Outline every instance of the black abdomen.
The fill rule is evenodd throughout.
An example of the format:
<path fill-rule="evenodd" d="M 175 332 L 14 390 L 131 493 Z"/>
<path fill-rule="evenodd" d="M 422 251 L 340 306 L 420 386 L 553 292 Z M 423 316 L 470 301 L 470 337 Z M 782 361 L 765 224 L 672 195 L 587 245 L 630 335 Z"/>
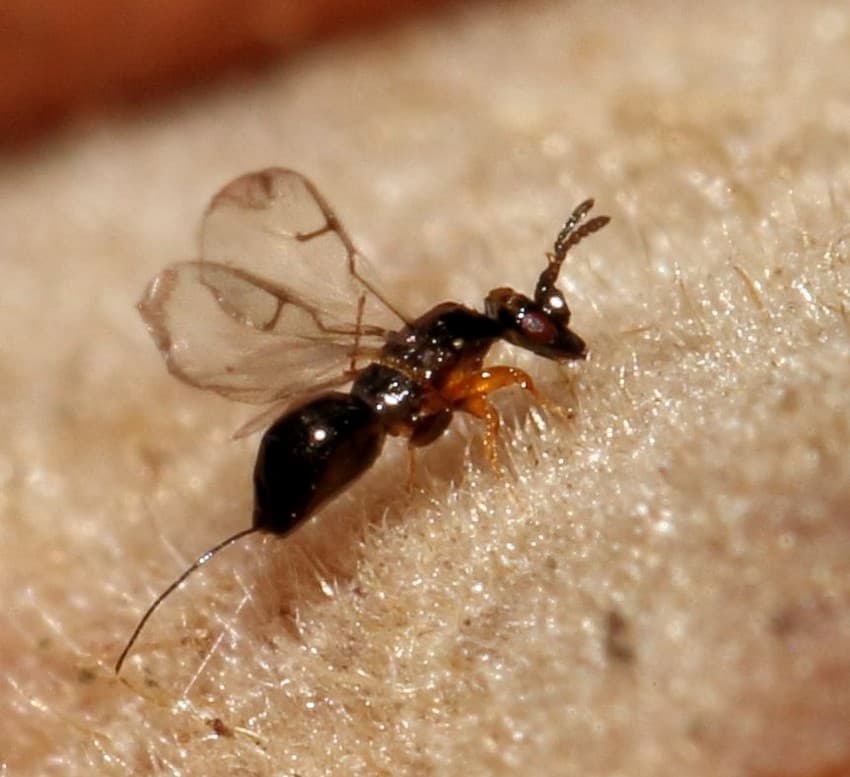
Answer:
<path fill-rule="evenodd" d="M 254 472 L 255 500 L 253 526 L 281 534 L 286 533 L 311 515 L 323 503 L 334 496 L 370 467 L 381 451 L 385 435 L 383 423 L 375 411 L 356 396 L 332 391 L 280 417 L 264 434 L 259 449 Z"/>

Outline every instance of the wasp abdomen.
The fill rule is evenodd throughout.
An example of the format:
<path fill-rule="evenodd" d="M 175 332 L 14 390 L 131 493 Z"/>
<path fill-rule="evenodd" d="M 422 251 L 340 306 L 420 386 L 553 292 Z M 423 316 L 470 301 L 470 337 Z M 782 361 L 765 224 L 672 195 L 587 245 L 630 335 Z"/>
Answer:
<path fill-rule="evenodd" d="M 332 392 L 321 396 L 281 417 L 264 434 L 259 449 L 254 471 L 255 501 L 253 527 L 284 534 L 312 515 L 321 504 L 333 497 L 370 467 L 381 451 L 385 435 L 384 426 L 375 411 L 359 398 L 350 394 Z"/>

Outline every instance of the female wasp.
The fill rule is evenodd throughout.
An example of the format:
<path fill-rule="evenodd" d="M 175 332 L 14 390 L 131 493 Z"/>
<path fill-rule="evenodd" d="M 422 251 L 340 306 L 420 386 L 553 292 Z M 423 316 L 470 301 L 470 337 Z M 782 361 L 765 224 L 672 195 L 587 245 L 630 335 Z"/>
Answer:
<path fill-rule="evenodd" d="M 406 437 L 411 446 L 424 446 L 439 438 L 458 410 L 478 417 L 486 423 L 485 448 L 493 461 L 499 416 L 487 396 L 510 384 L 535 392 L 530 375 L 512 366 L 483 366 L 484 358 L 493 344 L 500 339 L 554 361 L 584 359 L 586 343 L 569 328 L 570 310 L 556 282 L 568 250 L 610 221 L 606 215 L 584 220 L 594 202 L 586 199 L 572 213 L 557 236 L 531 298 L 504 286 L 488 292 L 483 313 L 454 302 L 441 303 L 416 318 L 409 318 L 384 297 L 370 278 L 364 259 L 321 194 L 307 178 L 289 169 L 272 168 L 243 175 L 224 187 L 211 202 L 202 221 L 200 259 L 170 265 L 152 280 L 138 308 L 170 372 L 186 383 L 246 402 L 271 406 L 236 434 L 246 434 L 272 422 L 262 437 L 255 465 L 253 524 L 206 551 L 154 600 L 138 623 L 115 665 L 117 674 L 145 624 L 164 599 L 192 573 L 222 549 L 252 532 L 289 533 L 369 468 L 380 453 L 387 434 Z"/>

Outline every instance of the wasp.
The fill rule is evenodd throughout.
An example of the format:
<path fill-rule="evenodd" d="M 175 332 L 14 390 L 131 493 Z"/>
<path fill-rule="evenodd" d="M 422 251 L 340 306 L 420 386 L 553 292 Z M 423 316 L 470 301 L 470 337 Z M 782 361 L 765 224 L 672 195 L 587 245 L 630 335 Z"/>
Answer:
<path fill-rule="evenodd" d="M 488 351 L 499 339 L 554 361 L 585 359 L 586 343 L 569 327 L 571 312 L 556 280 L 569 249 L 610 221 L 606 215 L 585 219 L 594 202 L 589 198 L 574 209 L 557 236 L 531 298 L 508 287 L 495 288 L 486 296 L 483 312 L 452 302 L 440 303 L 415 319 L 407 316 L 380 292 L 365 260 L 322 195 L 306 177 L 289 169 L 271 168 L 237 177 L 212 198 L 201 224 L 200 259 L 170 265 L 152 280 L 137 307 L 170 372 L 183 382 L 239 401 L 270 406 L 236 433 L 238 437 L 268 426 L 260 443 L 254 471 L 253 524 L 207 550 L 154 600 L 139 621 L 114 666 L 117 674 L 150 616 L 187 577 L 227 546 L 256 531 L 286 536 L 366 471 L 378 457 L 388 435 L 406 437 L 411 447 L 427 446 L 443 434 L 456 412 L 471 414 L 486 423 L 485 451 L 495 462 L 499 415 L 487 397 L 494 391 L 513 384 L 535 394 L 534 382 L 526 372 L 511 366 L 483 366 Z"/>

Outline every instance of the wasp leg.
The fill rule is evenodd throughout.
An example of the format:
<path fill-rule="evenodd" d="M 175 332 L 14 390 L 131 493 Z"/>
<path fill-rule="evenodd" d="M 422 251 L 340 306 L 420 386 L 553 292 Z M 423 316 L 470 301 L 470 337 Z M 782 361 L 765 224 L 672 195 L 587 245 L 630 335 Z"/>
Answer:
<path fill-rule="evenodd" d="M 416 455 L 414 446 L 409 444 L 407 447 L 408 474 L 406 487 L 408 494 L 412 494 L 414 490 L 416 469 Z"/>
<path fill-rule="evenodd" d="M 362 331 L 362 320 L 366 299 L 365 294 L 361 294 L 358 301 L 354 341 L 350 358 L 350 373 L 357 373 L 357 361 Z"/>
<path fill-rule="evenodd" d="M 461 402 L 459 409 L 483 420 L 487 424 L 483 443 L 487 458 L 493 468 L 497 471 L 501 469 L 499 461 L 497 446 L 497 439 L 500 426 L 500 419 L 497 409 L 482 395 L 472 395 Z"/>
<path fill-rule="evenodd" d="M 460 373 L 452 377 L 440 388 L 440 393 L 450 406 L 455 406 L 460 404 L 468 397 L 477 395 L 486 396 L 499 389 L 509 386 L 516 385 L 532 394 L 539 401 L 539 395 L 532 379 L 524 370 L 507 366 L 495 366 L 469 373 Z"/>
<path fill-rule="evenodd" d="M 530 376 L 522 370 L 507 366 L 495 366 L 471 373 L 461 374 L 443 386 L 440 393 L 450 406 L 482 419 L 487 425 L 484 441 L 485 452 L 492 466 L 498 470 L 498 455 L 496 442 L 500 425 L 500 421 L 497 409 L 486 399 L 489 394 L 501 388 L 516 385 L 532 394 L 536 398 L 540 398 Z"/>
<path fill-rule="evenodd" d="M 580 398 L 572 382 L 567 382 L 567 389 L 568 394 L 566 398 L 561 398 L 557 401 L 544 397 L 537 398 L 540 405 L 544 411 L 564 421 L 573 421 L 577 413 L 577 408 L 580 402 Z"/>

